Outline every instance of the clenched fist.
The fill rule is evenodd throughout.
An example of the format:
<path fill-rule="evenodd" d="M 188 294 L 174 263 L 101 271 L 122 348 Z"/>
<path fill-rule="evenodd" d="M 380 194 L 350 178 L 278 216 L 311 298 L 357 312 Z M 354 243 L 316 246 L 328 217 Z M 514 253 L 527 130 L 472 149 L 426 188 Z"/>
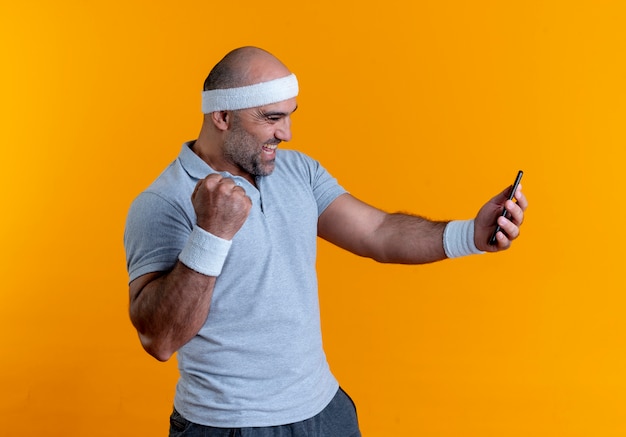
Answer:
<path fill-rule="evenodd" d="M 243 188 L 235 184 L 234 179 L 222 177 L 220 174 L 214 173 L 199 181 L 196 186 L 191 198 L 194 209 L 196 213 L 198 226 L 216 236 L 230 241 L 243 225 L 248 217 L 252 203 Z"/>

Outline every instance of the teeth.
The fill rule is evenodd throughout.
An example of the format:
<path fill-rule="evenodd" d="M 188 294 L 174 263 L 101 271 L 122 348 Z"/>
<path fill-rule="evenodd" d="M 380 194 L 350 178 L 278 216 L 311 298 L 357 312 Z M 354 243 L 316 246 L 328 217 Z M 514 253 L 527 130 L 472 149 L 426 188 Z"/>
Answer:
<path fill-rule="evenodd" d="M 265 149 L 274 150 L 277 148 L 277 145 L 269 145 L 268 144 L 264 145 L 264 147 Z"/>

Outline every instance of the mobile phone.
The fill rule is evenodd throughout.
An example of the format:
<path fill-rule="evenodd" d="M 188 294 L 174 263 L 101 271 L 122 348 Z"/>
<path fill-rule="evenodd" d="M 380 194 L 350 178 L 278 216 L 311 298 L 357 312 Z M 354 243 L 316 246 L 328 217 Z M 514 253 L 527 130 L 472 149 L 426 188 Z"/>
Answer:
<path fill-rule="evenodd" d="M 523 171 L 521 169 L 518 173 L 516 178 L 513 184 L 512 189 L 509 195 L 509 200 L 513 200 L 516 191 L 523 175 Z M 496 235 L 500 230 L 501 232 L 501 228 L 498 224 L 487 244 L 492 245 L 496 245 Z M 506 216 L 508 210 L 503 209 L 501 216 Z"/>

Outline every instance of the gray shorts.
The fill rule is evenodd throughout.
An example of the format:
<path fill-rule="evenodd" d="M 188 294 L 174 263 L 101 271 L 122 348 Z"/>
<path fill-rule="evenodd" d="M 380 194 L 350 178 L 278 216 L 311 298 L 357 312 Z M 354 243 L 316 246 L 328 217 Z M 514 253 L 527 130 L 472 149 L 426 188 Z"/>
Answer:
<path fill-rule="evenodd" d="M 325 409 L 317 415 L 303 421 L 285 425 L 268 427 L 230 428 L 223 428 L 204 426 L 190 422 L 183 418 L 175 409 L 170 417 L 170 428 L 169 437 L 361 437 L 357 417 L 355 405 L 351 399 L 340 387 L 337 393 Z"/>

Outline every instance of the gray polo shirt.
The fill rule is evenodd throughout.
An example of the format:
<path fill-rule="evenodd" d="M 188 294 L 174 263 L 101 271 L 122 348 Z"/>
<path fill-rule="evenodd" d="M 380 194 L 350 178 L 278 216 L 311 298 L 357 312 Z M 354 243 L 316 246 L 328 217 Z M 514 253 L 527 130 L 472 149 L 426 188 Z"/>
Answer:
<path fill-rule="evenodd" d="M 329 403 L 339 386 L 331 373 L 322 347 L 316 273 L 317 219 L 332 201 L 345 192 L 319 163 L 299 152 L 278 149 L 275 170 L 271 175 L 257 178 L 257 189 L 243 178 L 224 173 L 241 185 L 252 200 L 252 209 L 245 223 L 235 237 L 221 274 L 217 279 L 208 318 L 198 334 L 177 352 L 180 377 L 176 388 L 175 407 L 187 419 L 196 423 L 219 427 L 273 426 L 301 421 L 317 414 Z M 192 143 L 185 143 L 177 159 L 133 202 L 128 215 L 124 239 L 130 280 L 149 272 L 169 270 L 173 267 L 196 221 L 190 197 L 197 181 L 215 172 L 189 148 Z"/>

